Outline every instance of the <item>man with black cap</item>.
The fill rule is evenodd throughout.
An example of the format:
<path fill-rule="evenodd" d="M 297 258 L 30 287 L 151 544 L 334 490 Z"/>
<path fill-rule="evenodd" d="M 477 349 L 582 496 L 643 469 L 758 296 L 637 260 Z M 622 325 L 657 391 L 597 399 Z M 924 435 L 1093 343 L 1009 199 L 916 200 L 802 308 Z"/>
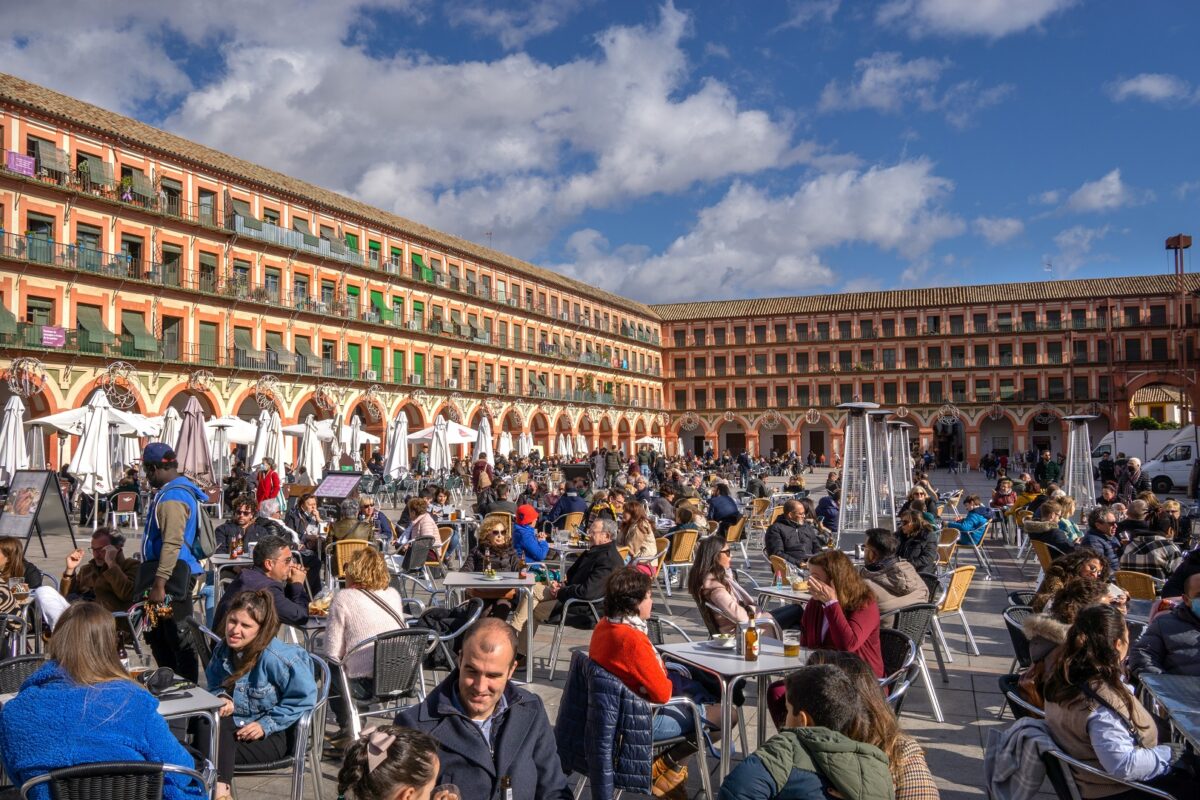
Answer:
<path fill-rule="evenodd" d="M 194 482 L 179 474 L 176 454 L 168 445 L 156 442 L 145 447 L 141 464 L 149 483 L 157 492 L 147 511 L 142 548 L 143 563 L 134 593 L 135 601 L 141 599 L 143 591 L 149 601 L 156 604 L 163 602 L 170 588 L 172 615 L 145 633 L 159 667 L 171 667 L 178 675 L 194 682 L 198 679 L 198 662 L 192 645 L 180 634 L 179 623 L 191 615 L 193 582 L 204 572 L 191 550 L 198 532 L 200 505 L 208 497 Z"/>

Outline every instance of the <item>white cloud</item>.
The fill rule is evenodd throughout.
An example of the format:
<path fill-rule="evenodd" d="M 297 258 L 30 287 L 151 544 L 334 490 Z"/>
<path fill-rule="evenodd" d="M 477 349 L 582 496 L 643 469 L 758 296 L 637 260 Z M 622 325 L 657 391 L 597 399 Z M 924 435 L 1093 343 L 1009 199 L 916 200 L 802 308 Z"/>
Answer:
<path fill-rule="evenodd" d="M 558 28 L 585 5 L 595 0 L 535 0 L 514 8 L 500 8 L 480 0 L 459 0 L 445 4 L 444 9 L 446 17 L 453 25 L 471 28 L 485 35 L 494 37 L 508 50 L 520 48 L 528 41 L 549 33 Z"/>
<path fill-rule="evenodd" d="M 1064 277 L 1072 273 L 1092 259 L 1092 252 L 1096 244 L 1108 236 L 1111 230 L 1109 225 L 1098 227 L 1074 226 L 1058 233 L 1053 239 L 1058 252 L 1045 257 L 1051 265 L 1051 270 L 1059 277 Z"/>
<path fill-rule="evenodd" d="M 1034 204 L 1047 205 L 1056 205 L 1060 202 L 1062 195 L 1061 190 L 1047 190 L 1030 197 L 1030 202 Z"/>
<path fill-rule="evenodd" d="M 1193 180 L 1191 181 L 1185 181 L 1181 183 L 1175 188 L 1174 193 L 1178 200 L 1185 200 L 1190 194 L 1200 190 L 1200 180 Z"/>
<path fill-rule="evenodd" d="M 829 25 L 841 6 L 841 0 L 793 0 L 789 5 L 789 11 L 787 19 L 773 30 L 777 31 L 792 28 L 803 28 L 813 21 Z"/>
<path fill-rule="evenodd" d="M 838 276 L 822 257 L 825 252 L 847 245 L 867 245 L 911 259 L 922 257 L 938 241 L 961 234 L 965 223 L 941 207 L 953 188 L 952 182 L 934 174 L 932 162 L 921 158 L 892 166 L 821 174 L 802 183 L 793 194 L 775 195 L 741 181 L 735 183 L 719 202 L 701 211 L 694 227 L 656 255 L 645 258 L 615 257 L 590 233 L 573 243 L 575 262 L 555 267 L 605 287 L 648 302 L 667 302 L 719 296 L 747 296 L 780 293 L 792 294 L 830 288 Z"/>
<path fill-rule="evenodd" d="M 1122 181 L 1120 168 L 1111 171 L 1097 180 L 1085 183 L 1068 197 L 1064 206 L 1065 210 L 1084 213 L 1112 211 L 1123 207 L 1141 204 L 1153 199 L 1153 194 L 1147 190 L 1143 191 L 1129 186 Z"/>
<path fill-rule="evenodd" d="M 972 228 L 990 244 L 995 245 L 1004 243 L 1020 235 L 1024 230 L 1024 224 L 1021 220 L 1010 217 L 981 217 L 976 218 L 972 223 Z"/>
<path fill-rule="evenodd" d="M 1185 80 L 1172 74 L 1152 73 L 1142 73 L 1135 76 L 1116 80 L 1106 85 L 1106 89 L 1112 99 L 1117 102 L 1133 99 L 1156 103 L 1178 103 L 1189 104 L 1194 103 L 1197 99 L 1190 84 Z"/>
<path fill-rule="evenodd" d="M 902 27 L 914 38 L 929 35 L 958 36 L 977 36 L 995 39 L 1037 27 L 1051 17 L 1077 4 L 1078 0 L 888 0 L 877 12 L 876 19 L 881 25 Z"/>
<path fill-rule="evenodd" d="M 952 66 L 948 60 L 921 57 L 906 61 L 896 52 L 878 52 L 856 61 L 854 80 L 844 83 L 833 79 L 824 87 L 818 106 L 821 111 L 872 109 L 885 113 L 899 113 L 910 105 L 923 111 L 943 113 L 951 124 L 960 129 L 968 126 L 977 112 L 1000 102 L 1013 90 L 1009 84 L 983 88 L 978 81 L 960 81 L 943 90 L 938 86 L 944 72 Z"/>

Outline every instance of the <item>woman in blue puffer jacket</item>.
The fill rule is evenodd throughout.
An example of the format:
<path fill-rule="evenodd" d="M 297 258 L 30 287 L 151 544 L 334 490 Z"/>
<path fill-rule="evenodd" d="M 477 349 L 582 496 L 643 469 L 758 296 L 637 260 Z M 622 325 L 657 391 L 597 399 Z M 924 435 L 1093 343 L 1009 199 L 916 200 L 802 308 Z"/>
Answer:
<path fill-rule="evenodd" d="M 195 761 L 173 735 L 158 710 L 158 700 L 130 677 L 118 659 L 118 646 L 112 614 L 95 602 L 73 604 L 59 618 L 48 648 L 49 660 L 25 681 L 17 695 L 3 706 L 0 716 L 0 752 L 5 772 L 16 786 L 55 769 L 94 762 L 121 761 L 164 763 L 195 769 Z M 196 781 L 177 774 L 165 775 L 163 796 L 168 800 L 194 800 L 206 796 Z M 50 798 L 47 785 L 37 786 L 31 796 L 37 800 Z"/>
<path fill-rule="evenodd" d="M 964 503 L 967 509 L 967 515 L 961 520 L 948 522 L 946 526 L 960 531 L 959 546 L 978 546 L 982 541 L 985 530 L 990 519 L 978 495 L 970 495 L 965 498 Z"/>
<path fill-rule="evenodd" d="M 271 594 L 265 590 L 241 592 L 234 597 L 223 618 L 223 641 L 215 647 L 206 674 L 210 689 L 223 698 L 217 760 L 217 800 L 229 796 L 235 764 L 275 762 L 293 752 L 296 722 L 316 705 L 317 690 L 310 658 L 302 648 L 275 640 L 280 625 Z"/>

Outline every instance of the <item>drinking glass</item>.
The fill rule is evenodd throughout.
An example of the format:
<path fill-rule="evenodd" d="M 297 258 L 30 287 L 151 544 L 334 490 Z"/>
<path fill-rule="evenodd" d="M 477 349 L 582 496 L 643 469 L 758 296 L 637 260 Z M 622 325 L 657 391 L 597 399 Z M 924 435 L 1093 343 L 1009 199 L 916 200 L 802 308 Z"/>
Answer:
<path fill-rule="evenodd" d="M 801 648 L 800 637 L 800 632 L 796 631 L 785 631 L 783 634 L 783 653 L 784 657 L 799 657 Z"/>

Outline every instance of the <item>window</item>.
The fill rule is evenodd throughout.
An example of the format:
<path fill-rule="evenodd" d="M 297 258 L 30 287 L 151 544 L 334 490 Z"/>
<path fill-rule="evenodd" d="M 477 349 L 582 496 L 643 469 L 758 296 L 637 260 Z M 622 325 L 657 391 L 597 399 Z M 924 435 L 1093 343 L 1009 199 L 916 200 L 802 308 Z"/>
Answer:
<path fill-rule="evenodd" d="M 198 358 L 201 363 L 214 364 L 218 362 L 218 327 L 217 323 L 201 321 L 199 327 L 199 335 Z"/>
<path fill-rule="evenodd" d="M 953 334 L 961 334 L 965 333 L 964 317 L 961 315 L 951 315 L 949 319 L 950 331 Z"/>
<path fill-rule="evenodd" d="M 278 227 L 280 219 L 279 212 L 273 209 L 263 208 L 263 221 Z"/>
<path fill-rule="evenodd" d="M 707 358 L 702 356 L 693 358 L 693 372 L 695 377 L 706 377 Z"/>
<path fill-rule="evenodd" d="M 54 299 L 30 296 L 26 299 L 26 322 L 35 325 L 55 325 Z"/>
<path fill-rule="evenodd" d="M 1123 309 L 1124 313 L 1125 325 L 1130 326 L 1135 326 L 1139 324 L 1140 320 L 1140 309 L 1137 307 L 1127 307 Z"/>
<path fill-rule="evenodd" d="M 991 398 L 991 394 L 990 379 L 976 379 L 974 384 L 975 398 L 975 402 L 990 402 Z"/>
<path fill-rule="evenodd" d="M 1071 312 L 1071 326 L 1075 329 L 1081 329 L 1085 328 L 1087 324 L 1086 313 L 1086 309 L 1073 309 Z"/>
<path fill-rule="evenodd" d="M 1055 377 L 1053 376 L 1048 378 L 1048 384 L 1047 389 L 1048 399 L 1052 401 L 1060 401 L 1065 400 L 1065 395 L 1064 382 L 1062 377 Z"/>
<path fill-rule="evenodd" d="M 714 345 L 723 346 L 726 342 L 726 327 L 718 326 L 713 331 Z"/>
<path fill-rule="evenodd" d="M 759 409 L 768 407 L 768 387 L 762 386 L 759 387 L 755 387 L 755 406 Z"/>
<path fill-rule="evenodd" d="M 734 371 L 736 375 L 745 375 L 747 370 L 747 361 L 745 355 L 735 355 L 734 360 Z"/>
<path fill-rule="evenodd" d="M 1125 359 L 1131 361 L 1138 361 L 1142 360 L 1142 355 L 1141 340 L 1137 338 L 1129 338 L 1125 340 Z"/>
<path fill-rule="evenodd" d="M 1072 380 L 1072 392 L 1074 401 L 1082 401 L 1090 399 L 1090 382 L 1088 376 L 1075 376 Z"/>
<path fill-rule="evenodd" d="M 707 393 L 705 389 L 701 388 L 693 389 L 694 405 L 697 410 L 704 410 L 707 406 Z"/>
<path fill-rule="evenodd" d="M 905 383 L 905 402 L 912 404 L 919 403 L 921 399 L 920 385 L 920 381 L 910 381 Z"/>
<path fill-rule="evenodd" d="M 202 252 L 199 255 L 199 287 L 202 292 L 214 293 L 217 291 L 218 257 L 214 254 Z"/>
<path fill-rule="evenodd" d="M 927 350 L 927 368 L 940 368 L 942 365 L 942 352 L 940 347 L 929 347 Z"/>
<path fill-rule="evenodd" d="M 796 337 L 798 341 L 805 341 L 808 339 L 809 331 L 809 325 L 805 322 L 799 322 L 795 324 Z"/>
<path fill-rule="evenodd" d="M 928 316 L 926 326 L 928 333 L 939 333 L 941 320 L 939 316 Z"/>
<path fill-rule="evenodd" d="M 873 320 L 862 320 L 860 323 L 860 336 L 863 338 L 874 338 L 875 334 Z"/>
<path fill-rule="evenodd" d="M 1149 310 L 1149 324 L 1153 325 L 1162 326 L 1167 324 L 1167 313 L 1166 306 L 1160 305 L 1155 306 L 1151 306 Z"/>
<path fill-rule="evenodd" d="M 1168 340 L 1165 338 L 1152 338 L 1150 342 L 1151 355 L 1151 359 L 1155 361 L 1164 361 L 1168 359 Z"/>
<path fill-rule="evenodd" d="M 1012 379 L 1002 378 L 999 385 L 999 396 L 1002 401 L 1010 401 L 1014 399 L 1015 391 L 1014 381 Z"/>
<path fill-rule="evenodd" d="M 941 380 L 933 380 L 928 382 L 928 387 L 929 403 L 939 403 L 943 402 L 943 385 Z"/>
<path fill-rule="evenodd" d="M 766 343 L 767 339 L 767 325 L 755 325 L 754 329 L 755 339 L 755 343 Z"/>
<path fill-rule="evenodd" d="M 974 366 L 979 367 L 988 366 L 990 358 L 989 345 L 983 344 L 978 344 L 974 346 Z"/>
<path fill-rule="evenodd" d="M 903 322 L 904 324 L 904 335 L 910 337 L 917 336 L 917 318 L 905 318 Z"/>
<path fill-rule="evenodd" d="M 974 313 L 972 319 L 972 325 L 975 333 L 983 333 L 988 331 L 988 317 L 987 313 Z"/>
<path fill-rule="evenodd" d="M 787 335 L 787 325 L 780 323 L 774 324 L 774 338 L 777 343 L 786 341 Z"/>
<path fill-rule="evenodd" d="M 704 328 L 697 328 L 693 330 L 694 341 L 696 346 L 704 346 L 706 338 Z"/>
<path fill-rule="evenodd" d="M 1099 401 L 1106 402 L 1111 400 L 1111 380 L 1109 375 L 1100 375 L 1098 378 L 1098 389 L 1097 396 Z"/>
<path fill-rule="evenodd" d="M 676 330 L 673 332 L 674 338 L 674 343 L 676 348 L 682 348 L 686 346 L 686 331 L 682 330 Z"/>
<path fill-rule="evenodd" d="M 717 409 L 725 409 L 727 406 L 727 389 L 722 387 L 714 389 L 714 407 Z"/>
<path fill-rule="evenodd" d="M 852 338 L 852 321 L 846 320 L 838 321 L 838 333 L 839 339 L 848 340 Z"/>
<path fill-rule="evenodd" d="M 685 410 L 687 407 L 686 394 L 687 396 L 686 390 L 680 389 L 674 390 L 674 410 Z"/>
<path fill-rule="evenodd" d="M 746 342 L 746 328 L 743 326 L 735 326 L 733 330 L 735 344 L 744 345 Z"/>
<path fill-rule="evenodd" d="M 830 337 L 830 324 L 827 322 L 817 322 L 817 338 L 821 341 L 828 341 Z"/>
<path fill-rule="evenodd" d="M 883 319 L 881 324 L 882 328 L 882 335 L 885 337 L 895 337 L 896 324 L 894 319 Z"/>
<path fill-rule="evenodd" d="M 1051 330 L 1057 330 L 1062 328 L 1062 315 L 1060 310 L 1048 310 L 1046 313 L 1046 327 Z"/>
<path fill-rule="evenodd" d="M 725 356 L 714 356 L 714 375 L 719 377 L 721 376 L 725 376 L 727 372 L 727 364 Z"/>
<path fill-rule="evenodd" d="M 1046 344 L 1046 363 L 1051 364 L 1059 364 L 1063 363 L 1062 345 L 1061 341 L 1048 341 Z"/>
<path fill-rule="evenodd" d="M 1027 342 L 1022 344 L 1022 354 L 1021 356 L 1023 365 L 1036 365 L 1038 362 L 1038 347 L 1036 342 Z"/>
<path fill-rule="evenodd" d="M 839 403 L 847 403 L 854 402 L 853 385 L 849 384 L 841 384 L 839 387 Z"/>
<path fill-rule="evenodd" d="M 1073 342 L 1072 361 L 1076 363 L 1086 363 L 1088 360 L 1088 341 L 1085 339 L 1075 339 Z"/>
<path fill-rule="evenodd" d="M 775 373 L 778 375 L 786 374 L 788 371 L 787 360 L 787 353 L 776 353 L 774 359 Z"/>
<path fill-rule="evenodd" d="M 827 371 L 831 366 L 830 353 L 827 351 L 821 351 L 817 353 L 817 366 L 819 371 Z"/>
<path fill-rule="evenodd" d="M 788 387 L 786 386 L 775 386 L 775 406 L 778 408 L 785 408 L 789 406 Z"/>
<path fill-rule="evenodd" d="M 825 384 L 818 386 L 818 404 L 821 406 L 830 406 L 833 404 L 832 397 L 832 386 Z"/>
<path fill-rule="evenodd" d="M 764 352 L 763 354 L 755 354 L 754 359 L 755 373 L 759 375 L 763 375 L 767 373 L 767 356 Z"/>
<path fill-rule="evenodd" d="M 885 382 L 883 385 L 883 393 L 884 403 L 888 405 L 893 405 L 898 403 L 897 394 L 897 384 L 894 382 Z"/>
<path fill-rule="evenodd" d="M 216 193 L 211 191 L 200 189 L 198 192 L 198 221 L 203 224 L 212 225 L 216 225 L 217 215 Z"/>
<path fill-rule="evenodd" d="M 905 365 L 905 369 L 915 369 L 919 368 L 919 352 L 918 348 L 912 347 L 906 347 L 904 351 Z"/>
<path fill-rule="evenodd" d="M 951 396 L 952 402 L 959 403 L 965 403 L 967 400 L 967 385 L 965 380 L 953 380 L 951 383 Z"/>
<path fill-rule="evenodd" d="M 181 352 L 183 321 L 180 317 L 163 316 L 162 321 L 162 353 L 164 358 L 170 360 L 180 360 Z"/>
<path fill-rule="evenodd" d="M 686 373 L 686 359 L 682 358 L 676 358 L 673 363 L 674 367 L 674 373 L 675 377 L 680 378 L 684 377 Z"/>
<path fill-rule="evenodd" d="M 806 352 L 796 352 L 796 371 L 799 372 L 805 373 L 809 371 L 809 354 Z"/>
<path fill-rule="evenodd" d="M 1036 312 L 1032 311 L 1023 311 L 1021 314 L 1021 326 L 1024 331 L 1033 331 L 1037 329 L 1036 318 Z"/>
<path fill-rule="evenodd" d="M 799 386 L 797 389 L 797 406 L 802 407 L 806 407 L 810 406 L 810 390 L 808 386 Z"/>
<path fill-rule="evenodd" d="M 1037 378 L 1024 378 L 1022 381 L 1022 399 L 1027 402 L 1041 400 L 1040 393 L 1039 382 Z"/>

